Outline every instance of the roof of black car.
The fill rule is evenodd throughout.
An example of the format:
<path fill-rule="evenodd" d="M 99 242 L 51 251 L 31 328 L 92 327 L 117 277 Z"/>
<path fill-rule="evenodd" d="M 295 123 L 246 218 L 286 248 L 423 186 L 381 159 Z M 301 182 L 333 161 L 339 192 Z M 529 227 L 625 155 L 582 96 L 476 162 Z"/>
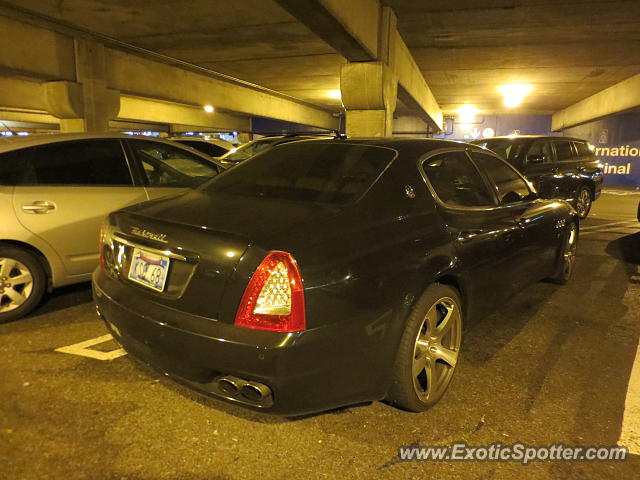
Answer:
<path fill-rule="evenodd" d="M 574 137 L 567 136 L 551 135 L 510 135 L 506 136 L 500 136 L 490 137 L 479 139 L 474 139 L 471 143 L 488 141 L 495 140 L 516 140 L 521 139 L 525 140 L 538 139 L 557 139 L 586 142 L 586 140 Z"/>
<path fill-rule="evenodd" d="M 455 146 L 468 145 L 468 143 L 460 141 L 413 137 L 409 138 L 387 137 L 343 137 L 337 138 L 317 138 L 309 140 L 303 140 L 301 141 L 319 142 L 323 141 L 328 142 L 344 142 L 344 143 L 380 146 L 402 150 L 417 148 L 424 148 L 431 150 L 438 148 L 445 148 Z"/>

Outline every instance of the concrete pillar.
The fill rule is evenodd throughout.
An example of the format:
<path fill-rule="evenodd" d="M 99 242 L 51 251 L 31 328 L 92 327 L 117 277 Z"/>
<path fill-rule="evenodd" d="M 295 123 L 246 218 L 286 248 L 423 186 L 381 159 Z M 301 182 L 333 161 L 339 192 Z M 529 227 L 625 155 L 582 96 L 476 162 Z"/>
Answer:
<path fill-rule="evenodd" d="M 75 43 L 76 75 L 76 82 L 60 81 L 44 83 L 43 89 L 49 112 L 60 119 L 60 132 L 100 132 L 108 130 L 109 122 L 117 117 L 120 107 L 120 98 L 119 91 L 106 88 L 105 48 L 101 43 L 76 38 Z"/>
<path fill-rule="evenodd" d="M 237 138 L 238 136 L 238 140 L 242 143 L 245 143 L 251 140 L 251 134 L 246 132 L 239 132 Z"/>
<path fill-rule="evenodd" d="M 382 62 L 343 63 L 341 70 L 341 87 L 342 101 L 346 111 L 346 133 L 348 137 L 367 137 L 392 136 L 393 116 L 396 107 L 397 91 L 397 79 L 390 68 Z"/>

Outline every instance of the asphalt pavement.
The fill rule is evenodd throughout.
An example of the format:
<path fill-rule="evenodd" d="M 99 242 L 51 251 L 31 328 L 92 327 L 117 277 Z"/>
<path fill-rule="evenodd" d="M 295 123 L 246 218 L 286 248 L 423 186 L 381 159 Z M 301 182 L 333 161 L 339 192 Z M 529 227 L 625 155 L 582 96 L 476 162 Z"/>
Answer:
<path fill-rule="evenodd" d="M 640 193 L 610 191 L 594 204 L 591 216 L 583 223 L 575 274 L 565 287 L 542 282 L 527 288 L 494 313 L 467 326 L 461 360 L 449 391 L 438 405 L 423 414 L 406 413 L 378 401 L 296 419 L 266 416 L 197 395 L 120 353 L 113 340 L 83 347 L 98 353 L 91 358 L 54 350 L 105 336 L 108 332 L 96 316 L 88 284 L 57 290 L 32 316 L 0 327 L 0 480 L 90 479 L 95 480 L 193 480 L 398 478 L 403 479 L 636 479 L 640 478 L 640 421 L 636 398 L 629 397 L 630 381 L 640 335 L 640 225 L 635 218 Z M 535 462 L 526 466 L 516 462 L 478 461 L 400 461 L 397 448 L 409 445 L 446 445 L 462 441 L 475 446 L 521 442 L 528 445 L 616 446 L 622 436 L 635 453 L 622 462 Z M 82 353 L 82 345 L 70 350 Z"/>

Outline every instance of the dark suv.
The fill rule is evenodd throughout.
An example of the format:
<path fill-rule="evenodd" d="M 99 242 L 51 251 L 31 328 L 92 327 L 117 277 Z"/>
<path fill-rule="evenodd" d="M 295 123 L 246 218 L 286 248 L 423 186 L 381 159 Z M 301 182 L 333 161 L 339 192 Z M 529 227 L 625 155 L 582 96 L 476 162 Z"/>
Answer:
<path fill-rule="evenodd" d="M 571 202 L 575 207 L 581 219 L 587 218 L 592 202 L 599 197 L 603 179 L 599 163 L 587 141 L 575 138 L 565 137 L 531 136 L 509 136 L 480 139 L 470 142 L 495 152 L 517 168 L 533 183 L 542 198 L 561 198 Z"/>

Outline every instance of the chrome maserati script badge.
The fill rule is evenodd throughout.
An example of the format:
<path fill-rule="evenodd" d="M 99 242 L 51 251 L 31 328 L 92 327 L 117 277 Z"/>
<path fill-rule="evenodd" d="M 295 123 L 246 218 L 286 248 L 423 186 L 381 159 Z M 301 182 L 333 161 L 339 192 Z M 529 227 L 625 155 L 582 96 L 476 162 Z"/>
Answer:
<path fill-rule="evenodd" d="M 135 226 L 131 228 L 131 233 L 137 236 L 150 239 L 161 242 L 168 243 L 166 239 L 167 235 L 166 234 L 162 234 L 150 232 L 144 229 Z"/>

